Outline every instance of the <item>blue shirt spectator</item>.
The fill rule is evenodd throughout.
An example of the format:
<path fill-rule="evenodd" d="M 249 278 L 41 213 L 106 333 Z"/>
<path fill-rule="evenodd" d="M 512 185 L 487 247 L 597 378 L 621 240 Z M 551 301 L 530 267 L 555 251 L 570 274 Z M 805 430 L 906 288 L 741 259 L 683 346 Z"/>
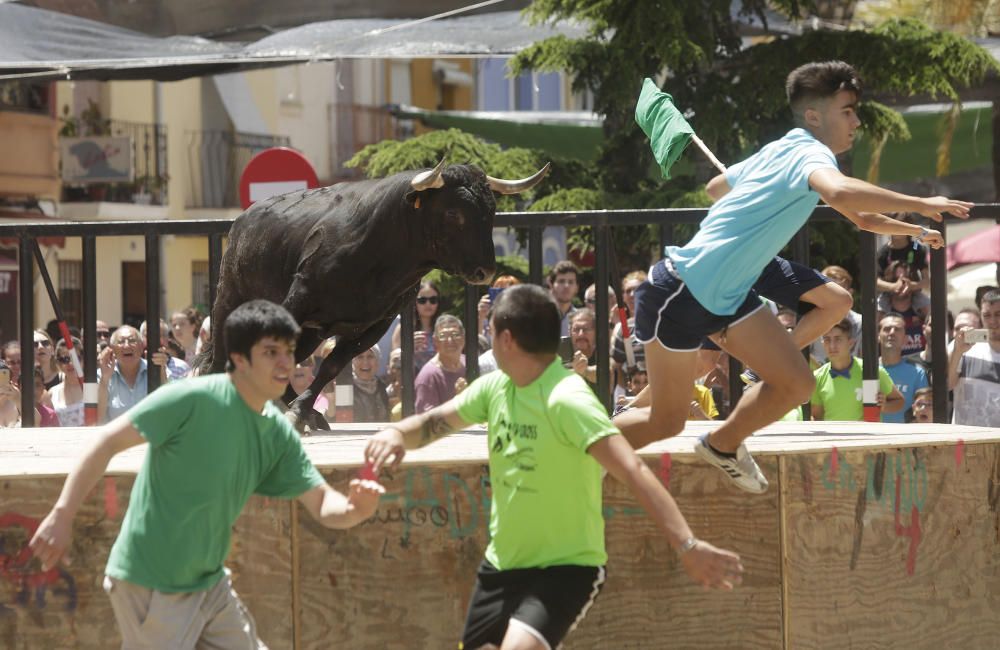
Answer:
<path fill-rule="evenodd" d="M 893 383 L 904 398 L 904 405 L 902 410 L 892 413 L 882 413 L 881 422 L 905 423 L 905 412 L 911 408 L 916 390 L 929 385 L 927 373 L 920 365 L 901 357 L 906 349 L 906 324 L 903 316 L 892 311 L 880 320 L 879 331 L 879 338 L 881 350 L 881 364 L 888 373 Z"/>

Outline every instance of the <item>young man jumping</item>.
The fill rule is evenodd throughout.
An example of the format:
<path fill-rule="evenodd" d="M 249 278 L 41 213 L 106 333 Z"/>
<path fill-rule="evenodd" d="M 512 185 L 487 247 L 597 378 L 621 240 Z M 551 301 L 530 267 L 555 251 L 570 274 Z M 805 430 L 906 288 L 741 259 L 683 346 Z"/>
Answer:
<path fill-rule="evenodd" d="M 910 234 L 937 248 L 944 244 L 940 233 L 873 213 L 879 211 L 917 212 L 940 221 L 944 212 L 966 217 L 972 204 L 942 197 L 918 198 L 889 191 L 839 173 L 834 155 L 849 150 L 860 125 L 856 112 L 861 83 L 852 67 L 840 61 L 804 64 L 789 75 L 785 89 L 797 126 L 780 139 L 710 181 L 707 192 L 717 199 L 691 242 L 682 247 L 668 247 L 665 258 L 652 267 L 649 278 L 637 291 L 636 335 L 645 345 L 651 400 L 650 407 L 628 409 L 615 418 L 615 423 L 636 449 L 682 431 L 702 337 L 712 335 L 718 344 L 757 373 L 762 380 L 749 389 L 721 427 L 700 439 L 694 450 L 700 457 L 722 469 L 739 488 L 756 493 L 765 492 L 769 484 L 743 443 L 754 431 L 774 421 L 810 397 L 815 382 L 808 365 L 789 336 L 751 288 L 767 264 L 803 225 L 821 198 L 864 230 L 884 234 Z"/>
<path fill-rule="evenodd" d="M 490 517 L 490 539 L 470 603 L 461 646 L 467 650 L 499 647 L 503 650 L 543 650 L 559 647 L 562 640 L 583 618 L 603 585 L 606 559 L 602 505 L 602 467 L 629 488 L 680 557 L 681 564 L 692 579 L 706 587 L 731 589 L 741 581 L 742 567 L 738 556 L 696 539 L 670 494 L 615 429 L 598 399 L 579 375 L 564 367 L 557 355 L 560 336 L 560 314 L 555 303 L 540 286 L 520 285 L 506 289 L 495 301 L 491 325 L 495 357 L 500 371 L 481 376 L 456 398 L 426 413 L 410 417 L 373 436 L 364 453 L 376 472 L 384 466 L 399 464 L 407 449 L 419 447 L 473 423 L 488 422 L 489 466 L 493 493 Z"/>
<path fill-rule="evenodd" d="M 70 545 L 74 515 L 115 454 L 148 441 L 149 448 L 131 491 L 130 504 L 107 563 L 105 585 L 122 637 L 122 648 L 206 648 L 251 650 L 267 648 L 257 637 L 254 620 L 237 596 L 223 563 L 229 551 L 231 528 L 251 494 L 298 499 L 315 519 L 330 528 L 350 528 L 371 516 L 384 489 L 377 482 L 353 480 L 346 496 L 331 488 L 308 459 L 296 431 L 270 401 L 283 395 L 294 367 L 294 347 L 300 329 L 286 309 L 261 299 L 240 305 L 225 321 L 223 332 L 229 352 L 228 372 L 199 377 L 165 386 L 96 432 L 95 440 L 66 481 L 58 501 L 39 526 L 29 545 L 46 569 L 53 567 Z"/>

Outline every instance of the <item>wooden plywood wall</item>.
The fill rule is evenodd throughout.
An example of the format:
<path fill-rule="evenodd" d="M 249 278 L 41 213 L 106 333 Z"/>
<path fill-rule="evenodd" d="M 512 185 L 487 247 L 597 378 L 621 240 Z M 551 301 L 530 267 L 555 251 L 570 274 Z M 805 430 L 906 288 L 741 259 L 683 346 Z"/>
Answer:
<path fill-rule="evenodd" d="M 782 458 L 782 498 L 786 515 L 786 647 L 801 650 L 824 648 L 998 648 L 1000 630 L 1000 444 L 961 444 L 952 446 L 840 452 Z"/>
<path fill-rule="evenodd" d="M 606 534 L 609 557 L 607 586 L 579 629 L 567 639 L 566 648 L 712 648 L 771 649 L 944 647 L 995 648 L 1000 629 L 1000 444 L 963 445 L 760 457 L 773 488 L 766 495 L 748 495 L 729 486 L 718 471 L 687 457 L 647 457 L 651 469 L 669 486 L 698 536 L 741 553 L 747 571 L 744 585 L 733 593 L 707 592 L 689 582 L 663 538 L 621 484 L 605 479 Z M 256 618 L 262 639 L 274 650 L 330 648 L 456 648 L 468 600 L 487 540 L 489 485 L 486 466 L 476 463 L 445 465 L 408 465 L 384 480 L 388 491 L 374 519 L 346 532 L 323 529 L 292 502 L 254 497 L 234 527 L 231 559 L 236 588 Z M 117 647 L 119 640 L 111 609 L 101 587 L 104 565 L 125 510 L 132 477 L 105 477 L 76 519 L 72 566 L 45 573 L 25 553 L 27 538 L 59 494 L 63 478 L 9 479 L 0 482 L 0 647 L 10 650 Z M 353 473 L 337 469 L 323 474 L 340 489 Z"/>

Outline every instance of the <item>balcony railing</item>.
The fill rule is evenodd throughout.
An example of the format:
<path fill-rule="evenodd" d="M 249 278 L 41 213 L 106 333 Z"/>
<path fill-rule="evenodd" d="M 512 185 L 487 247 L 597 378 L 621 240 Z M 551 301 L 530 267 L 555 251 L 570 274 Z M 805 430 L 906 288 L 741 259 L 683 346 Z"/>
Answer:
<path fill-rule="evenodd" d="M 186 132 L 189 178 L 185 206 L 191 208 L 231 208 L 239 206 L 239 178 L 246 165 L 255 154 L 272 147 L 289 146 L 291 140 L 286 136 L 277 136 L 217 130 Z"/>
<path fill-rule="evenodd" d="M 70 202 L 105 201 L 162 205 L 166 204 L 168 179 L 167 170 L 167 129 L 165 125 L 114 120 L 109 120 L 105 132 L 89 134 L 117 137 L 128 137 L 131 141 L 134 170 L 134 180 L 129 182 L 78 184 L 63 183 L 63 200 Z"/>

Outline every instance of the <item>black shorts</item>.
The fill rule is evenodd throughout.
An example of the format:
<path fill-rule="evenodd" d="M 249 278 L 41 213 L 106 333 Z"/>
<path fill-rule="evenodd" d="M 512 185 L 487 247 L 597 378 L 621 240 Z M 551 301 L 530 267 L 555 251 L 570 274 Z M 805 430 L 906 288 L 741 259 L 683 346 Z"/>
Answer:
<path fill-rule="evenodd" d="M 475 588 L 470 601 L 460 649 L 473 650 L 487 644 L 501 645 L 509 625 L 518 625 L 551 648 L 557 648 L 565 637 L 584 617 L 603 586 L 606 574 L 604 567 L 570 565 L 500 571 L 484 559 L 478 572 Z"/>
<path fill-rule="evenodd" d="M 815 306 L 810 303 L 800 301 L 801 295 L 832 280 L 811 268 L 793 261 L 776 256 L 766 265 L 752 289 L 759 295 L 777 304 L 797 311 L 801 317 Z M 717 351 L 719 348 L 715 343 L 706 337 L 701 347 Z"/>
<path fill-rule="evenodd" d="M 673 264 L 666 258 L 656 263 L 651 269 L 647 279 L 635 291 L 636 314 L 635 323 L 635 332 L 637 340 L 645 344 L 657 339 L 667 349 L 675 351 L 693 351 L 699 349 L 705 337 L 726 328 L 743 319 L 763 306 L 755 291 L 751 290 L 734 314 L 725 316 L 712 313 L 700 304 L 673 269 Z"/>

